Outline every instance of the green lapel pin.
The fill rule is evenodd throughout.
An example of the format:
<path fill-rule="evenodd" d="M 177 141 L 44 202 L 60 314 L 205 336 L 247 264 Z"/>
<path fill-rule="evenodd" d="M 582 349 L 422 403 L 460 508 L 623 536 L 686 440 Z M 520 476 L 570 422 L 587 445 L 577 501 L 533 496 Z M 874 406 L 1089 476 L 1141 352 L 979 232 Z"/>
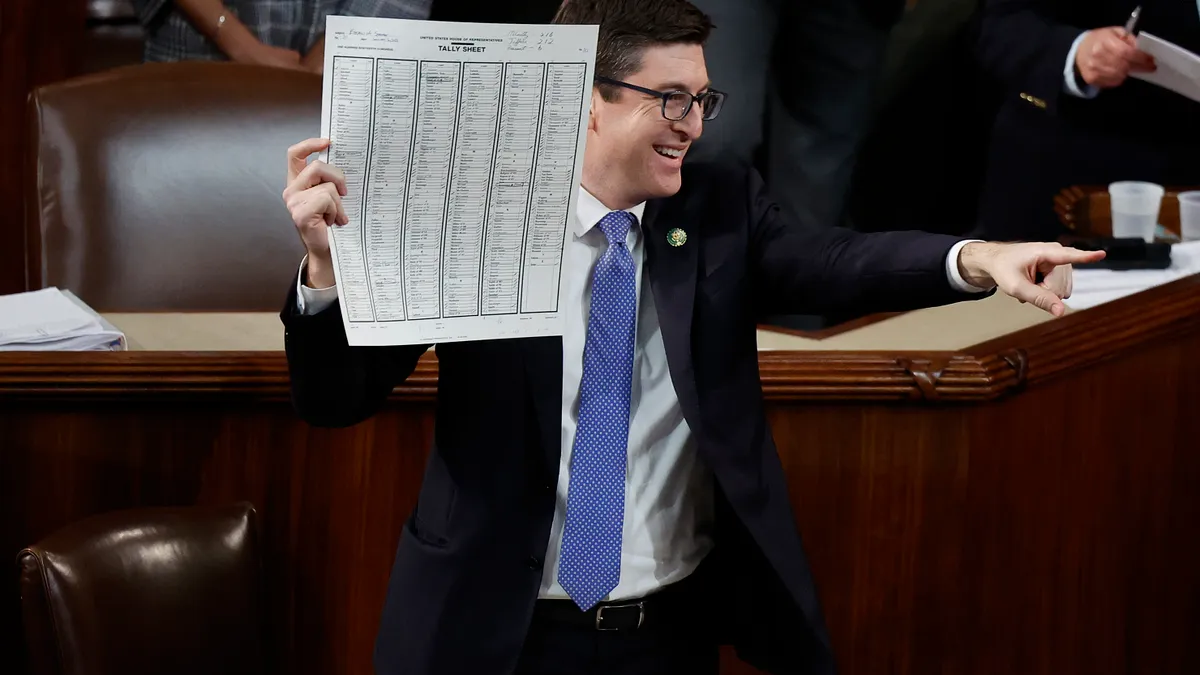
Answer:
<path fill-rule="evenodd" d="M 683 230 L 679 228 L 671 228 L 666 236 L 669 244 L 674 247 L 679 247 L 685 244 L 687 240 L 687 233 Z"/>

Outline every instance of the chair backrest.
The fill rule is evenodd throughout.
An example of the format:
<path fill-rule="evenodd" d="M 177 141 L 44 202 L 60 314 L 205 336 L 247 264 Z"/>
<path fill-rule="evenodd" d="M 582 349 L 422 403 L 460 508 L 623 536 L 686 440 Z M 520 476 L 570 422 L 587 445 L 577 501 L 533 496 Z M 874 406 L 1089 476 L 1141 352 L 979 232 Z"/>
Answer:
<path fill-rule="evenodd" d="M 286 180 L 285 150 L 297 141 L 320 135 L 321 77 L 311 73 L 223 62 L 142 63 L 41 87 L 30 96 L 30 161 L 26 219 L 26 256 L 29 288 L 56 286 L 68 289 L 100 311 L 278 311 L 304 252 L 281 197 Z"/>
<path fill-rule="evenodd" d="M 156 508 L 105 513 L 66 527 L 20 552 L 18 559 L 22 613 L 31 675 L 223 675 L 262 674 L 263 660 L 259 548 L 254 510 L 248 503 L 216 508 Z"/>

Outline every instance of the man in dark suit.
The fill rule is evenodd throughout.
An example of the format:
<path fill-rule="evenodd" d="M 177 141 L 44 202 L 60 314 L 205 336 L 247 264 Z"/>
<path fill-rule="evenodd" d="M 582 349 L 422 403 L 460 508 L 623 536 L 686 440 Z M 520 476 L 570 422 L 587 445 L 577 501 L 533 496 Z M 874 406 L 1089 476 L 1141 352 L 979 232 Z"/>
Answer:
<path fill-rule="evenodd" d="M 1134 32 L 1146 31 L 1192 51 L 1200 51 L 1200 4 L 1195 0 L 986 0 L 977 50 L 985 71 L 1003 87 L 1005 100 L 994 122 L 986 179 L 980 204 L 978 236 L 1005 239 L 1053 239 L 1064 232 L 1054 213 L 1054 196 L 1064 188 L 1078 184 L 1104 185 L 1117 180 L 1147 180 L 1163 184 L 1200 185 L 1200 103 L 1130 76 L 1154 68 L 1153 60 L 1136 48 L 1136 39 L 1123 28 L 1137 5 L 1142 7 Z"/>
<path fill-rule="evenodd" d="M 871 125 L 872 100 L 878 84 L 889 34 L 904 13 L 905 0 L 694 0 L 694 5 L 714 18 L 715 31 L 706 45 L 711 79 L 725 87 L 737 103 L 689 154 L 692 161 L 705 162 L 735 158 L 758 167 L 781 208 L 791 217 L 818 228 L 844 224 L 849 188 L 860 146 Z"/>
<path fill-rule="evenodd" d="M 683 155 L 724 101 L 710 88 L 701 49 L 711 22 L 685 0 L 570 0 L 555 20 L 600 25 L 584 167 L 565 257 L 567 321 L 564 336 L 437 344 L 439 376 L 434 445 L 416 507 L 399 541 L 374 658 L 380 674 L 716 673 L 718 644 L 733 643 L 744 660 L 775 673 L 833 673 L 833 657 L 780 465 L 765 419 L 759 380 L 755 317 L 762 312 L 810 312 L 848 306 L 880 311 L 910 309 L 980 297 L 996 287 L 1059 315 L 1070 284 L 1070 263 L 1099 257 L 1051 244 L 999 245 L 910 232 L 864 235 L 837 229 L 797 227 L 770 199 L 751 169 L 700 164 L 683 169 Z M 412 369 L 428 346 L 348 347 L 337 303 L 326 228 L 348 223 L 339 195 L 346 193 L 345 175 L 334 166 L 304 160 L 329 142 L 315 138 L 291 148 L 285 199 L 307 251 L 282 313 L 295 403 L 302 418 L 321 426 L 348 426 L 369 417 Z"/>

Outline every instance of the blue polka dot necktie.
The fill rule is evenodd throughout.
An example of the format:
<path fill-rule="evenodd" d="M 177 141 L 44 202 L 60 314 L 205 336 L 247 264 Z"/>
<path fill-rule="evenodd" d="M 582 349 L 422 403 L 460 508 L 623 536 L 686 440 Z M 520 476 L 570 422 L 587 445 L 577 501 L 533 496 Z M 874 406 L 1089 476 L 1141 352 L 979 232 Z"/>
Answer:
<path fill-rule="evenodd" d="M 600 220 L 598 225 L 607 239 L 608 247 L 595 266 L 584 352 L 578 423 L 572 452 L 565 522 L 558 573 L 558 582 L 581 609 L 588 610 L 613 590 L 619 582 L 624 513 L 627 452 L 636 316 L 635 266 L 625 238 L 637 219 L 630 212 L 613 211 Z"/>

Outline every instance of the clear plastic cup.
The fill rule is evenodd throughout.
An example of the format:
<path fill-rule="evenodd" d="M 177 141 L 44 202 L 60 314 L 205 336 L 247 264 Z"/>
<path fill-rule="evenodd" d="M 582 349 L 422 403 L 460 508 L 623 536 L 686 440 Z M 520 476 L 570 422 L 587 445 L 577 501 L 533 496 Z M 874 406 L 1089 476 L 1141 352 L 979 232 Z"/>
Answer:
<path fill-rule="evenodd" d="M 1116 238 L 1140 238 L 1147 242 L 1154 242 L 1162 199 L 1165 191 L 1162 185 L 1139 181 L 1121 181 L 1109 184 L 1112 220 L 1112 236 Z"/>
<path fill-rule="evenodd" d="M 1200 190 L 1179 193 L 1178 197 L 1180 210 L 1181 237 L 1183 241 L 1193 241 L 1200 240 Z"/>

